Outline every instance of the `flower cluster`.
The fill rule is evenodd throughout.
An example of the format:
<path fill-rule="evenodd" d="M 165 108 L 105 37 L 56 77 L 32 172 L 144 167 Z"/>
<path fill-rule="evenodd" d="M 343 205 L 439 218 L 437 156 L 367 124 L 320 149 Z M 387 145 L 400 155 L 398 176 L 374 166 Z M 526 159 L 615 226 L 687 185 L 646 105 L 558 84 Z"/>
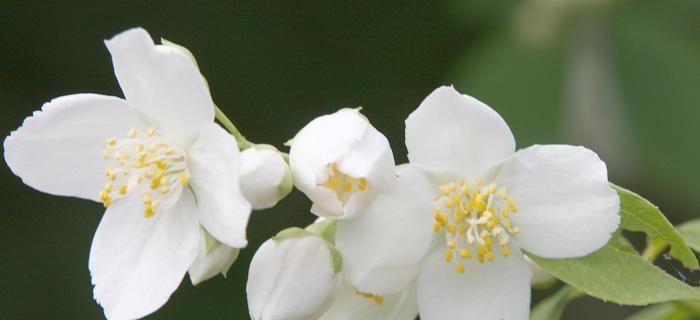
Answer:
<path fill-rule="evenodd" d="M 407 117 L 405 138 L 409 162 L 397 166 L 387 138 L 357 109 L 343 109 L 314 119 L 290 140 L 288 156 L 270 145 L 249 143 L 214 105 L 206 82 L 189 50 L 169 42 L 157 46 L 145 29 L 130 29 L 106 41 L 124 98 L 94 94 L 69 95 L 49 101 L 4 140 L 5 159 L 11 170 L 33 189 L 56 195 L 77 197 L 100 202 L 106 209 L 93 240 L 88 263 L 96 298 L 108 319 L 134 319 L 146 316 L 164 305 L 187 274 L 194 285 L 227 271 L 247 244 L 246 227 L 251 211 L 273 207 L 295 187 L 312 200 L 310 211 L 320 219 L 306 228 L 287 228 L 261 245 L 250 263 L 247 291 L 251 319 L 408 319 L 527 319 L 529 315 L 531 271 L 525 254 L 548 258 L 584 257 L 605 245 L 620 223 L 618 196 L 608 183 L 606 165 L 594 152 L 583 147 L 563 145 L 536 145 L 516 151 L 514 137 L 502 117 L 487 105 L 450 87 L 438 87 Z M 230 132 L 215 123 L 216 117 Z"/>

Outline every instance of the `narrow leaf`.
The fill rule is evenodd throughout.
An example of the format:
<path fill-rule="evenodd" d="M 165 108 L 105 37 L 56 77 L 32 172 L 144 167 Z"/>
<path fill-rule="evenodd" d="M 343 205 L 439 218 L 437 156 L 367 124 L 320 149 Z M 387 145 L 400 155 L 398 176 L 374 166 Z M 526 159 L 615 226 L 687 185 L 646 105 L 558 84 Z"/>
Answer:
<path fill-rule="evenodd" d="M 692 269 L 698 269 L 699 267 L 696 257 L 680 235 L 657 207 L 642 197 L 635 193 L 615 185 L 610 184 L 617 192 L 620 198 L 621 212 L 621 228 L 627 230 L 644 232 L 651 240 L 661 239 L 670 245 L 670 256 L 676 258 L 685 266 Z"/>
<path fill-rule="evenodd" d="M 562 259 L 545 259 L 530 254 L 529 257 L 535 261 L 542 267 L 563 281 L 577 288 L 587 294 L 600 299 L 628 305 L 644 305 L 675 300 L 688 299 L 700 299 L 700 291 L 676 279 L 657 267 L 644 260 L 641 256 L 608 244 L 599 250 L 585 257 Z"/>
<path fill-rule="evenodd" d="M 532 309 L 530 317 L 531 320 L 559 320 L 563 313 L 564 309 L 568 302 L 581 295 L 579 294 L 581 293 L 571 286 L 565 286 L 553 295 L 540 302 Z"/>
<path fill-rule="evenodd" d="M 651 306 L 640 311 L 634 314 L 626 320 L 690 320 L 691 318 L 690 313 L 684 310 L 673 303 L 665 303 L 662 304 Z"/>

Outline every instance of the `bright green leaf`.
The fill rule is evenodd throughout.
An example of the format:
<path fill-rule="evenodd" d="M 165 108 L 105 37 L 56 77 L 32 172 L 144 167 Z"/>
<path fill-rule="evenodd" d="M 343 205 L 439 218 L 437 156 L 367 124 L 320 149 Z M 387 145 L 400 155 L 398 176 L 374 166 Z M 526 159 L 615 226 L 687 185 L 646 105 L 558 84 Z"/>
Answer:
<path fill-rule="evenodd" d="M 542 301 L 532 309 L 530 317 L 531 320 L 559 320 L 567 303 L 581 295 L 581 292 L 570 286 L 565 286 L 556 293 Z"/>
<path fill-rule="evenodd" d="M 646 233 L 650 239 L 662 239 L 670 245 L 670 255 L 682 262 L 684 266 L 693 269 L 699 269 L 698 261 L 692 251 L 686 244 L 683 239 L 657 207 L 642 197 L 635 193 L 615 185 L 611 185 L 617 192 L 620 198 L 621 212 L 621 228 L 630 231 L 638 231 Z"/>
<path fill-rule="evenodd" d="M 639 255 L 621 249 L 609 244 L 599 250 L 585 257 L 564 259 L 546 259 L 531 255 L 528 255 L 541 266 L 561 280 L 573 286 L 587 294 L 600 299 L 628 305 L 644 305 L 675 300 L 688 299 L 700 300 L 700 291 L 674 278 L 659 268 L 647 262 Z"/>
<path fill-rule="evenodd" d="M 640 311 L 634 314 L 626 320 L 691 320 L 690 313 L 689 313 L 675 304 L 673 303 L 665 303 L 662 304 L 651 306 Z"/>
<path fill-rule="evenodd" d="M 688 221 L 682 224 L 677 227 L 678 231 L 682 237 L 689 246 L 696 251 L 700 252 L 700 219 Z"/>

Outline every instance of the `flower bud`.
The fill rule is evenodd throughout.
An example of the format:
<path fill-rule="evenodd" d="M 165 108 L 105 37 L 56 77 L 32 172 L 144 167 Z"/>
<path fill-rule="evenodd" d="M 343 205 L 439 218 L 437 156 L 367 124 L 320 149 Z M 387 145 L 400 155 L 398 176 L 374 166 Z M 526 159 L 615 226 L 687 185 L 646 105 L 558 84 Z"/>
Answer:
<path fill-rule="evenodd" d="M 236 260 L 239 253 L 239 249 L 230 247 L 216 240 L 205 230 L 200 228 L 202 235 L 200 241 L 198 254 L 194 261 L 188 270 L 188 274 L 193 285 L 197 285 L 202 282 L 221 274 L 225 277 L 229 269 Z"/>
<path fill-rule="evenodd" d="M 297 228 L 290 228 L 281 232 L 275 237 L 262 244 L 251 261 L 246 289 L 247 290 L 248 304 L 251 319 L 258 320 L 271 320 L 280 319 L 291 320 L 316 318 L 328 309 L 334 300 L 341 276 L 337 273 L 340 267 L 340 257 L 336 249 L 320 237 L 310 232 Z"/>
<path fill-rule="evenodd" d="M 254 209 L 264 209 L 272 207 L 289 193 L 293 188 L 291 173 L 286 162 L 280 153 L 273 146 L 267 145 L 257 145 L 243 151 L 241 154 L 240 186 L 245 197 L 252 204 Z"/>
<path fill-rule="evenodd" d="M 337 218 L 349 218 L 360 212 L 360 208 L 377 193 L 392 191 L 395 181 L 395 163 L 389 143 L 385 136 L 375 129 L 357 109 L 341 109 L 335 113 L 318 117 L 305 126 L 290 143 L 290 166 L 293 174 L 295 186 L 307 195 L 313 203 L 311 212 L 322 217 Z"/>

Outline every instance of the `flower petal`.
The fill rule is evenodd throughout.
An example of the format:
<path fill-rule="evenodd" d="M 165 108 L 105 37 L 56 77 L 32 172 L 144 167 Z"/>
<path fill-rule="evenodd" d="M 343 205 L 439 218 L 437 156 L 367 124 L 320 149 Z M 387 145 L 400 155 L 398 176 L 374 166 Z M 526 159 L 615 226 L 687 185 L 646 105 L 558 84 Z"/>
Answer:
<path fill-rule="evenodd" d="M 55 195 L 72 196 L 98 201 L 100 192 L 105 182 L 104 172 L 106 164 L 101 152 L 110 137 L 125 136 L 131 128 L 144 129 L 148 127 L 136 112 L 123 100 L 116 97 L 92 94 L 77 94 L 57 98 L 45 104 L 41 110 L 26 118 L 22 126 L 4 140 L 4 157 L 10 169 L 28 185 L 40 191 Z"/>
<path fill-rule="evenodd" d="M 238 257 L 239 249 L 235 249 L 220 243 L 214 248 L 209 251 L 205 234 L 206 231 L 200 230 L 201 232 L 199 248 L 197 256 L 188 270 L 188 274 L 193 285 L 197 285 L 214 277 L 219 274 L 226 274 L 228 270 Z"/>
<path fill-rule="evenodd" d="M 497 255 L 492 262 L 479 263 L 472 259 L 465 264 L 466 271 L 461 274 L 456 271 L 453 264 L 445 262 L 441 250 L 435 250 L 426 258 L 419 277 L 417 290 L 420 318 L 425 320 L 444 319 L 494 319 L 527 320 L 529 315 L 530 295 L 530 268 L 517 248 L 512 248 L 511 256 L 505 258 Z"/>
<path fill-rule="evenodd" d="M 153 312 L 162 306 L 177 288 L 196 255 L 199 241 L 199 229 L 196 216 L 196 203 L 190 191 L 186 188 L 177 204 L 165 211 L 159 212 L 152 218 L 144 218 L 142 204 L 138 196 L 132 196 L 121 199 L 108 208 L 95 234 L 90 252 L 89 267 L 91 273 L 95 299 L 103 308 L 108 319 L 129 319 L 140 318 Z"/>
<path fill-rule="evenodd" d="M 482 102 L 470 96 L 461 94 L 452 87 L 444 86 L 432 92 L 406 120 L 406 144 L 408 151 L 408 156 L 412 164 L 426 167 L 435 171 L 456 172 L 468 180 L 475 179 L 478 174 L 511 155 L 515 149 L 515 140 L 507 124 L 498 113 Z"/>
<path fill-rule="evenodd" d="M 189 167 L 191 175 L 190 183 L 196 197 L 199 210 L 199 218 L 202 225 L 213 237 L 231 247 L 240 248 L 247 246 L 246 229 L 251 210 L 251 206 L 242 194 L 239 185 L 240 153 L 235 139 L 218 125 L 212 123 L 201 131 L 199 138 L 188 150 L 189 158 Z"/>
<path fill-rule="evenodd" d="M 189 57 L 174 48 L 154 44 L 150 36 L 144 29 L 136 28 L 120 33 L 105 43 L 112 56 L 115 73 L 128 103 L 148 116 L 150 121 L 169 136 L 186 146 L 196 138 L 196 133 L 203 127 L 214 121 L 214 106 L 208 87 L 197 66 Z"/>
<path fill-rule="evenodd" d="M 343 257 L 343 273 L 346 280 L 361 291 L 379 294 L 396 293 L 405 288 L 416 276 L 418 264 L 426 253 L 434 236 L 432 210 L 434 188 L 421 173 L 409 165 L 397 166 L 398 177 L 394 193 L 379 195 L 362 210 L 364 214 L 352 219 L 339 222 L 336 237 L 336 245 Z"/>
<path fill-rule="evenodd" d="M 278 241 L 271 239 L 262 244 L 255 254 L 250 265 L 248 280 L 246 287 L 250 317 L 255 320 L 291 320 L 312 319 L 324 312 L 331 304 L 336 293 L 340 277 L 334 273 L 332 257 L 323 239 L 315 236 L 306 236 Z"/>
<path fill-rule="evenodd" d="M 354 320 L 358 319 L 367 320 L 412 320 L 416 319 L 418 312 L 418 308 L 416 294 L 416 286 L 414 281 L 405 291 L 390 295 L 383 296 L 381 303 L 377 303 L 371 298 L 366 298 L 359 294 L 353 287 L 346 285 L 342 286 L 331 308 L 317 320 Z"/>
<path fill-rule="evenodd" d="M 521 230 L 515 238 L 520 247 L 536 255 L 549 258 L 559 258 L 583 256 L 596 250 L 605 245 L 619 224 L 619 199 L 616 193 L 609 185 L 606 166 L 594 152 L 586 148 L 563 145 L 536 145 L 519 151 L 501 166 L 494 181 L 499 185 L 505 187 L 516 203 L 519 211 L 511 216 L 511 222 Z"/>
<path fill-rule="evenodd" d="M 289 161 L 296 187 L 307 195 L 313 202 L 312 213 L 323 217 L 344 218 L 345 203 L 339 199 L 336 193 L 322 186 L 330 177 L 328 166 L 334 163 L 343 174 L 356 178 L 365 178 L 368 183 L 368 192 L 383 192 L 392 190 L 394 182 L 394 159 L 387 139 L 369 123 L 367 119 L 356 109 L 341 109 L 335 113 L 318 117 L 305 126 L 292 140 Z M 353 193 L 347 200 L 348 202 L 359 193 Z"/>

